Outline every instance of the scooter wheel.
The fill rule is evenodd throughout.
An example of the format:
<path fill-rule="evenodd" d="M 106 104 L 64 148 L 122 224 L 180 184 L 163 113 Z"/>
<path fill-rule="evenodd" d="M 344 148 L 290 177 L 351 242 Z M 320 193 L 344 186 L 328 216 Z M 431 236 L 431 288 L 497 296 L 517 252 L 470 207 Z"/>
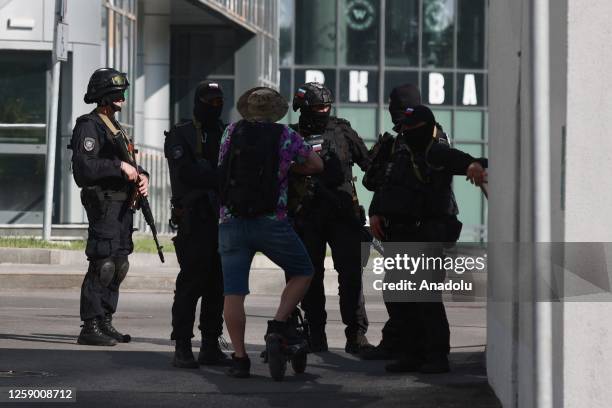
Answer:
<path fill-rule="evenodd" d="M 291 363 L 293 370 L 296 374 L 301 374 L 305 372 L 307 365 L 307 352 L 303 350 L 300 350 L 293 355 L 291 359 Z"/>
<path fill-rule="evenodd" d="M 267 356 L 269 369 L 271 377 L 276 381 L 282 381 L 284 378 L 287 366 L 287 356 L 282 346 L 281 339 L 277 336 L 272 334 L 268 336 L 267 342 Z"/>

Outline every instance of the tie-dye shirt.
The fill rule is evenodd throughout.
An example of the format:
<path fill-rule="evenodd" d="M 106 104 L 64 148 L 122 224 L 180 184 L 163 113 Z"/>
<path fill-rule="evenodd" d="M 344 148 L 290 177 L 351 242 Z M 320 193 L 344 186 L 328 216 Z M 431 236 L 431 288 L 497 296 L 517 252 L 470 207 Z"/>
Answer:
<path fill-rule="evenodd" d="M 287 126 L 284 126 L 284 130 L 280 137 L 279 144 L 279 158 L 280 160 L 278 172 L 279 196 L 275 212 L 271 214 L 267 215 L 267 217 L 279 220 L 284 220 L 287 216 L 288 188 L 288 174 L 292 162 L 301 163 L 305 162 L 312 149 L 303 139 L 299 134 Z M 219 154 L 219 167 L 228 153 L 230 146 L 232 133 L 237 123 L 233 123 L 227 127 L 222 137 Z M 219 224 L 224 222 L 233 217 L 226 206 L 221 206 Z"/>

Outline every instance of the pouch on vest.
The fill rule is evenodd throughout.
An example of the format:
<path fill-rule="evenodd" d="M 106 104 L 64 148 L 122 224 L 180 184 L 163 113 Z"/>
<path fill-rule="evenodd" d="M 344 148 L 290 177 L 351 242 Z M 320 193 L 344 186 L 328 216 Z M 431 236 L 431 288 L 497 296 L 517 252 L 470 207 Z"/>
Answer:
<path fill-rule="evenodd" d="M 279 166 L 279 141 L 284 129 L 283 125 L 268 123 L 254 123 L 243 120 L 236 125 L 231 135 L 230 146 L 229 150 L 223 161 L 220 172 L 221 176 L 220 197 L 222 204 L 226 206 L 232 215 L 240 217 L 253 217 L 273 213 L 276 208 L 279 196 L 278 170 Z"/>

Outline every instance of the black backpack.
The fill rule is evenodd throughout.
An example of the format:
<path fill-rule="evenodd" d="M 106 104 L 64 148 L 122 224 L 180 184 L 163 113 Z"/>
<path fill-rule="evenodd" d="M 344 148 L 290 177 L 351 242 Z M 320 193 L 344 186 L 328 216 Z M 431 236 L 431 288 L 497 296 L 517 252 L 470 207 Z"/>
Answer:
<path fill-rule="evenodd" d="M 283 125 L 272 123 L 261 123 L 242 120 L 236 124 L 231 134 L 230 147 L 220 166 L 220 194 L 221 204 L 226 206 L 233 216 L 249 218 L 275 212 L 279 196 L 279 182 L 278 178 L 279 164 L 279 142 L 284 129 Z"/>

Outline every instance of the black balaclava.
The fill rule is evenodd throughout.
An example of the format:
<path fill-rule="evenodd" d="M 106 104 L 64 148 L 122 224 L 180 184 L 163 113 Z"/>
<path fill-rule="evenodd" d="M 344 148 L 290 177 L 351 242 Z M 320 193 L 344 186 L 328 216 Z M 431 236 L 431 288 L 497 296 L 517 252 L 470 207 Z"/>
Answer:
<path fill-rule="evenodd" d="M 102 97 L 99 106 L 110 106 L 113 110 L 113 112 L 121 112 L 121 107 L 115 104 L 114 102 L 119 101 L 125 101 L 125 95 L 123 91 L 119 91 L 108 94 Z"/>
<path fill-rule="evenodd" d="M 215 126 L 220 118 L 223 109 L 223 105 L 215 106 L 209 102 L 216 98 L 223 98 L 223 92 L 220 84 L 213 81 L 202 81 L 196 89 L 194 97 L 194 109 L 193 111 L 194 117 L 206 127 Z"/>
<path fill-rule="evenodd" d="M 412 108 L 406 108 L 404 112 L 404 116 L 397 126 L 401 127 L 404 125 L 409 128 L 401 131 L 400 138 L 414 151 L 423 151 L 433 142 L 434 130 L 436 123 L 435 117 L 432 111 L 428 107 L 419 105 Z"/>
<path fill-rule="evenodd" d="M 330 118 L 331 112 L 331 107 L 325 112 L 318 112 L 313 110 L 312 107 L 304 107 L 300 109 L 299 126 L 301 130 L 304 130 L 311 134 L 320 134 L 324 132 L 326 128 Z"/>
<path fill-rule="evenodd" d="M 401 132 L 401 136 L 410 149 L 416 152 L 421 152 L 425 150 L 433 140 L 433 133 L 435 124 L 429 124 Z"/>
<path fill-rule="evenodd" d="M 403 119 L 406 108 L 412 108 L 421 104 L 421 96 L 418 87 L 412 84 L 405 84 L 393 88 L 390 94 L 389 101 L 389 110 L 394 126 L 393 130 L 398 131 L 399 129 L 398 123 Z"/>

